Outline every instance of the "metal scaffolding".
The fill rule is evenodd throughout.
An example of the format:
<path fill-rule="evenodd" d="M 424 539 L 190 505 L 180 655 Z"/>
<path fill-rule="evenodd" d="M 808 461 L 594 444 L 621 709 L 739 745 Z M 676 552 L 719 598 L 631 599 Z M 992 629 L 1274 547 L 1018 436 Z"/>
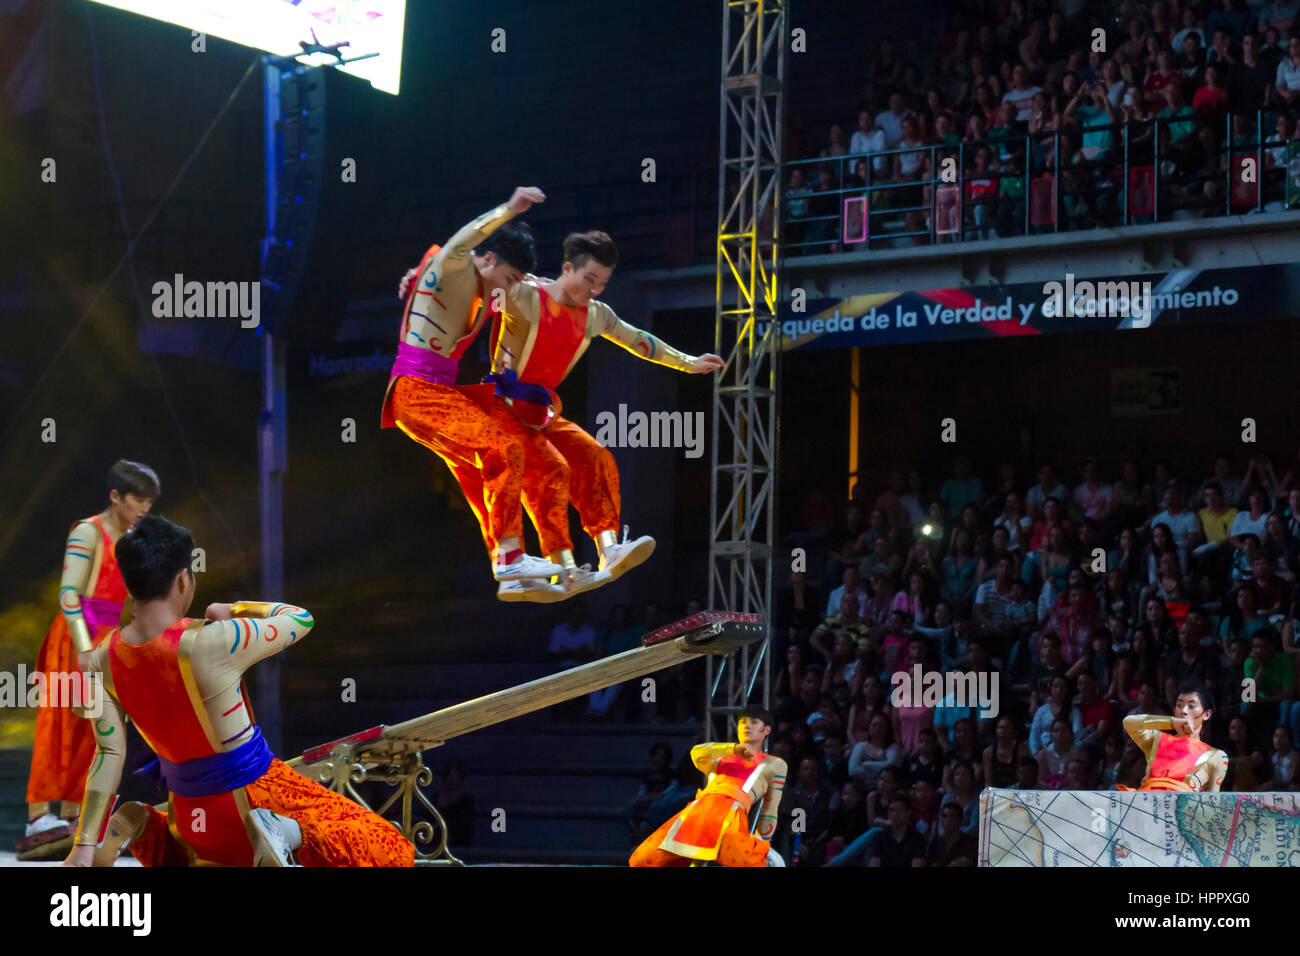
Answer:
<path fill-rule="evenodd" d="M 710 535 L 709 608 L 761 613 L 769 628 L 768 640 L 706 663 L 706 739 L 724 739 L 714 732 L 733 729 L 737 712 L 749 702 L 771 706 L 771 634 L 778 436 L 776 390 L 778 357 L 776 312 L 778 291 L 782 107 L 786 44 L 785 0 L 724 0 L 720 122 L 715 351 L 729 363 L 714 383 Z"/>

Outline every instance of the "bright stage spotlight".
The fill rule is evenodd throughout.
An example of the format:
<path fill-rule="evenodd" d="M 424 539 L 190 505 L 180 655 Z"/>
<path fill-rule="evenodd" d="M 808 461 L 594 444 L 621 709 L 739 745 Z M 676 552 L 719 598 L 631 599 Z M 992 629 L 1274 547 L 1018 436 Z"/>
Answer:
<path fill-rule="evenodd" d="M 313 34 L 321 45 L 349 44 L 339 52 L 346 59 L 369 57 L 339 68 L 370 82 L 374 88 L 393 94 L 398 94 L 406 0 L 182 0 L 92 0 L 98 3 L 143 15 L 284 57 L 300 53 L 300 41 L 312 42 Z M 309 65 L 333 65 L 335 58 L 318 53 L 301 59 Z"/>

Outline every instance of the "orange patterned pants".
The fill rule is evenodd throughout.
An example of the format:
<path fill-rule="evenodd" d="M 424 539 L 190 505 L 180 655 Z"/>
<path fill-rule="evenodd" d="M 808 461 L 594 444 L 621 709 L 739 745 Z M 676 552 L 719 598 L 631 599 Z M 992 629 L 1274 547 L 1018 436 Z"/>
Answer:
<path fill-rule="evenodd" d="M 578 510 L 584 531 L 593 538 L 604 531 L 618 531 L 620 511 L 619 474 L 612 454 L 584 430 L 569 420 L 558 415 L 546 429 L 539 430 L 520 424 L 504 404 L 497 401 L 493 418 L 508 418 L 522 429 L 526 463 L 522 502 L 538 532 L 542 555 L 550 555 L 573 547 L 568 530 L 568 505 L 571 501 Z M 474 469 L 463 463 L 455 464 L 448 462 L 472 506 L 482 496 L 477 489 L 483 486 Z M 486 518 L 476 505 L 482 525 Z"/>
<path fill-rule="evenodd" d="M 400 377 L 393 386 L 392 411 L 399 427 L 408 435 L 443 458 L 456 474 L 458 467 L 473 467 L 477 477 L 473 495 L 467 488 L 466 493 L 477 517 L 490 554 L 501 539 L 522 536 L 521 494 L 524 482 L 525 463 L 524 448 L 516 431 L 504 427 L 455 386 L 434 384 L 409 377 Z"/>
<path fill-rule="evenodd" d="M 27 800 L 33 814 L 45 811 L 45 804 L 64 801 L 64 816 L 76 815 L 68 812 L 73 806 L 79 808 L 84 795 L 85 781 L 96 750 L 91 723 L 72 707 L 46 707 L 38 708 L 31 767 L 27 791 Z M 46 687 L 55 687 L 48 676 L 51 672 L 72 673 L 77 671 L 77 661 L 66 622 L 60 612 L 50 627 L 38 654 L 35 669 L 46 673 Z M 53 804 L 48 811 L 58 815 L 60 808 Z"/>
<path fill-rule="evenodd" d="M 734 806 L 722 828 L 722 836 L 715 863 L 729 867 L 756 867 L 765 865 L 770 844 L 749 833 L 748 815 L 739 807 Z M 629 866 L 636 867 L 688 866 L 693 860 L 661 848 L 660 845 L 677 819 L 675 815 L 646 839 L 633 853 L 629 860 Z"/>
<path fill-rule="evenodd" d="M 294 853 L 296 861 L 306 867 L 413 867 L 414 847 L 396 828 L 373 812 L 303 776 L 276 758 L 264 775 L 244 788 L 250 807 L 267 809 L 297 821 L 302 830 L 302 844 Z M 130 852 L 145 866 L 187 866 L 188 857 L 185 848 L 169 833 L 166 815 L 151 807 L 144 832 L 130 844 Z"/>

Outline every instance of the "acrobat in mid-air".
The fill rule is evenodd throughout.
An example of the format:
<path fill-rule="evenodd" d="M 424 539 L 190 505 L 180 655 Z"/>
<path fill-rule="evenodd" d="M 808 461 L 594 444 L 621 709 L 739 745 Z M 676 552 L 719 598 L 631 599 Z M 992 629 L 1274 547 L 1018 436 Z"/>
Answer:
<path fill-rule="evenodd" d="M 548 559 L 570 571 L 577 567 L 568 530 L 567 504 L 558 508 L 559 495 L 542 502 L 531 500 L 530 491 L 548 474 L 553 475 L 556 454 L 567 467 L 567 498 L 577 507 L 583 528 L 594 541 L 599 555 L 598 572 L 613 580 L 646 560 L 654 550 L 654 539 L 646 536 L 619 540 L 620 512 L 619 474 L 612 454 L 585 430 L 561 416 L 557 390 L 596 337 L 605 337 L 642 359 L 688 373 L 709 373 L 725 367 L 722 359 L 715 354 L 688 355 L 622 320 L 607 304 L 596 299 L 609 282 L 618 259 L 616 244 L 605 232 L 595 231 L 568 235 L 563 245 L 563 269 L 556 280 L 530 276 L 511 287 L 492 337 L 494 400 L 505 405 L 544 440 L 525 444 L 526 473 L 524 499 Z"/>
<path fill-rule="evenodd" d="M 764 710 L 746 709 L 738 719 L 738 743 L 703 743 L 692 748 L 691 757 L 696 767 L 707 775 L 707 783 L 693 802 L 648 837 L 630 856 L 630 866 L 685 866 L 695 862 L 713 861 L 724 866 L 784 866 L 783 860 L 769 844 L 777 825 L 777 816 L 788 767 L 782 759 L 766 754 L 762 748 L 773 727 L 772 716 Z M 756 829 L 751 833 L 748 814 L 755 803 L 761 803 Z"/>
<path fill-rule="evenodd" d="M 273 756 L 255 720 L 242 683 L 242 674 L 256 663 L 304 640 L 315 624 L 308 611 L 292 605 L 243 602 L 208 606 L 205 620 L 184 617 L 197 591 L 191 564 L 194 542 L 188 530 L 150 514 L 119 540 L 115 553 L 136 612 L 130 624 L 105 631 L 89 658 L 88 670 L 101 674 L 107 691 L 102 715 L 92 722 L 97 755 L 87 778 L 76 841 L 64 865 L 110 865 L 123 845 L 145 866 L 225 865 L 412 866 L 414 847 L 390 822 L 294 771 Z M 126 803 L 109 816 L 123 771 L 123 720 L 128 716 L 157 755 L 170 794 L 167 814 L 141 803 Z"/>
<path fill-rule="evenodd" d="M 1123 720 L 1123 727 L 1146 756 L 1146 770 L 1137 791 L 1218 792 L 1225 778 L 1228 767 L 1228 755 L 1199 739 L 1204 725 L 1212 715 L 1206 693 L 1198 683 L 1186 682 L 1179 689 L 1173 716 L 1130 715 Z M 1120 789 L 1130 789 L 1120 784 Z"/>
<path fill-rule="evenodd" d="M 46 674 L 45 687 L 59 687 L 63 676 L 79 672 L 78 659 L 92 650 L 96 636 L 105 629 L 119 624 L 128 595 L 114 556 L 114 544 L 140 518 L 147 513 L 161 491 L 155 471 L 138 462 L 118 460 L 108 474 L 109 502 L 102 512 L 73 524 L 67 539 L 59 591 L 60 611 L 50 626 L 37 657 L 36 671 Z M 96 751 L 91 726 L 73 707 L 46 702 L 38 711 L 27 795 L 29 823 L 17 849 L 19 860 L 40 859 L 65 853 L 72 844 L 87 774 Z"/>
<path fill-rule="evenodd" d="M 455 384 L 461 358 L 482 328 L 492 299 L 503 300 L 507 290 L 535 267 L 534 241 L 526 225 L 510 220 L 545 198 L 540 189 L 519 186 L 508 201 L 463 227 L 443 246 L 433 245 L 400 285 L 405 304 L 397 356 L 385 395 L 381 418 L 382 427 L 398 427 L 411 438 L 440 456 L 458 479 L 479 522 L 502 600 L 552 600 L 552 588 L 533 585 L 565 570 L 559 565 L 523 553 L 521 493 L 525 490 L 525 444 L 532 438 L 513 415 L 476 402 Z M 549 502 L 549 495 L 567 494 L 563 482 L 545 468 L 543 449 L 530 456 L 536 465 L 529 490 L 538 507 L 563 510 L 564 504 Z M 592 574 L 568 574 L 561 597 L 595 586 Z M 561 459 L 553 455 L 549 471 L 564 467 Z"/>

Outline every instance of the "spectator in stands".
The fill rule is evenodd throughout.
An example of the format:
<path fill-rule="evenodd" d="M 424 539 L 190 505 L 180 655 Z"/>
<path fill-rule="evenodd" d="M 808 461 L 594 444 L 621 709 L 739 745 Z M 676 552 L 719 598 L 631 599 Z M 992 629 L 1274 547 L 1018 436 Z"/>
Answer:
<path fill-rule="evenodd" d="M 1090 163 L 1105 163 L 1110 161 L 1114 150 L 1115 135 L 1111 124 L 1117 124 L 1121 118 L 1108 98 L 1105 83 L 1098 81 L 1080 89 L 1067 105 L 1063 115 L 1068 119 L 1075 119 L 1082 130 L 1082 156 Z"/>
<path fill-rule="evenodd" d="M 984 779 L 987 786 L 1004 789 L 1012 787 L 1016 782 L 1017 767 L 1019 760 L 1031 754 L 1026 744 L 1018 739 L 1017 722 L 1009 713 L 1003 713 L 997 719 L 993 743 L 984 749 L 983 758 Z"/>
<path fill-rule="evenodd" d="M 1054 681 L 1058 677 L 1064 679 L 1067 667 L 1060 655 L 1060 640 L 1058 635 L 1051 631 L 1043 631 L 1038 637 L 1038 655 L 1030 670 L 1029 682 L 1031 711 L 1037 711 L 1042 703 L 1048 700 L 1049 694 Z M 1031 748 L 1036 753 L 1042 742 L 1035 743 L 1031 734 Z M 1049 725 L 1040 728 L 1045 732 L 1051 729 Z M 1063 689 L 1068 689 L 1068 683 L 1063 685 Z"/>
<path fill-rule="evenodd" d="M 981 479 L 972 473 L 970 460 L 963 455 L 954 459 L 953 476 L 944 482 L 939 493 L 939 500 L 943 502 L 949 516 L 956 518 L 967 504 L 978 503 L 984 496 L 984 487 Z"/>
<path fill-rule="evenodd" d="M 1300 763 L 1297 759 L 1297 753 L 1293 747 L 1293 738 L 1291 728 L 1285 724 L 1280 724 L 1273 731 L 1272 738 L 1274 751 L 1271 758 L 1272 776 L 1269 789 L 1273 791 L 1289 791 L 1300 790 L 1300 780 L 1297 776 L 1297 767 Z"/>
<path fill-rule="evenodd" d="M 842 574 L 841 584 L 830 592 L 825 609 L 825 616 L 829 617 L 840 612 L 842 599 L 846 593 L 852 593 L 857 595 L 859 600 L 859 610 L 866 605 L 868 595 L 862 586 L 859 572 L 856 566 L 846 566 Z"/>
<path fill-rule="evenodd" d="M 1229 721 L 1242 714 L 1242 690 L 1245 686 L 1245 663 L 1249 659 L 1251 650 L 1251 641 L 1244 637 L 1236 636 L 1227 642 L 1227 662 L 1222 669 L 1219 690 L 1219 699 L 1215 711 L 1215 721 Z"/>
<path fill-rule="evenodd" d="M 1052 722 L 1051 741 L 1038 752 L 1039 778 L 1044 789 L 1054 790 L 1064 788 L 1067 765 L 1071 759 L 1087 759 L 1085 754 L 1074 745 L 1074 733 L 1071 720 L 1059 717 Z"/>
<path fill-rule="evenodd" d="M 1026 790 L 1035 790 L 1040 789 L 1038 779 L 1039 769 L 1037 759 L 1031 756 L 1026 756 L 1019 759 L 1017 767 L 1017 780 L 1011 789 Z"/>
<path fill-rule="evenodd" d="M 1274 95 L 1274 84 L 1277 66 L 1261 57 L 1259 38 L 1255 33 L 1245 34 L 1242 40 L 1242 54 L 1240 60 L 1232 64 L 1229 70 L 1228 87 L 1231 107 L 1235 113 L 1271 106 Z M 1228 501 L 1236 502 L 1235 495 L 1228 493 Z"/>
<path fill-rule="evenodd" d="M 891 150 L 897 147 L 903 137 L 903 119 L 910 114 L 905 108 L 902 94 L 895 92 L 890 95 L 888 101 L 888 109 L 878 114 L 875 118 L 875 127 L 883 132 L 885 137 L 886 148 Z"/>
<path fill-rule="evenodd" d="M 892 40 L 886 37 L 881 39 L 878 46 L 878 53 L 869 70 L 869 81 L 878 89 L 890 96 L 891 100 L 895 90 L 901 83 L 902 79 L 903 63 L 894 56 Z"/>
<path fill-rule="evenodd" d="M 1172 536 L 1172 543 L 1178 554 L 1180 566 L 1186 569 L 1191 548 L 1197 545 L 1200 532 L 1197 515 L 1183 507 L 1181 494 L 1176 486 L 1170 486 L 1163 492 L 1164 509 L 1149 520 L 1151 526 L 1162 524 L 1166 526 Z"/>
<path fill-rule="evenodd" d="M 611 608 L 609 622 L 597 641 L 598 656 L 607 657 L 639 647 L 646 632 L 645 626 L 632 624 L 628 619 L 627 606 L 619 602 Z M 588 694 L 589 708 L 586 719 L 598 719 L 615 715 L 614 709 L 624 685 L 620 683 Z"/>
<path fill-rule="evenodd" d="M 829 145 L 820 153 L 824 157 L 838 157 L 847 155 L 850 151 L 843 126 L 838 123 L 833 123 L 829 130 Z"/>
<path fill-rule="evenodd" d="M 1168 92 L 1170 88 L 1181 88 L 1184 78 L 1182 73 L 1174 67 L 1173 53 L 1166 49 L 1161 49 L 1157 55 L 1157 69 L 1153 72 L 1148 72 L 1143 85 L 1143 92 L 1154 110 L 1162 101 L 1168 106 Z"/>
<path fill-rule="evenodd" d="M 1030 70 L 1023 64 L 1018 64 L 1012 68 L 1011 86 L 1002 97 L 1002 103 L 1009 103 L 1016 109 L 1015 118 L 1018 123 L 1026 123 L 1031 115 L 1033 96 L 1041 90 L 1040 86 L 1030 84 L 1029 79 Z"/>
<path fill-rule="evenodd" d="M 1275 573 L 1272 558 L 1261 550 L 1252 560 L 1252 578 L 1250 583 L 1255 595 L 1258 606 L 1257 613 L 1260 617 L 1270 620 L 1283 614 L 1284 609 L 1289 606 L 1291 593 L 1289 585 Z"/>
<path fill-rule="evenodd" d="M 1275 27 L 1271 26 L 1263 30 L 1264 42 L 1260 49 L 1260 58 L 1270 65 L 1274 75 L 1278 66 L 1287 56 L 1287 48 L 1282 42 L 1281 32 Z"/>
<path fill-rule="evenodd" d="M 648 819 L 651 806 L 664 795 L 675 780 L 676 772 L 673 764 L 671 747 L 667 742 L 659 741 L 651 745 L 649 752 L 650 767 L 642 774 L 640 785 L 627 810 L 626 820 L 632 845 L 639 844 L 652 830 Z"/>
<path fill-rule="evenodd" d="M 889 805 L 889 828 L 874 849 L 868 865 L 872 867 L 894 868 L 923 867 L 925 863 L 926 848 L 924 840 L 912 823 L 910 801 L 906 795 L 897 792 L 891 799 Z"/>
<path fill-rule="evenodd" d="M 1193 82 L 1202 74 L 1206 66 L 1206 59 L 1205 46 L 1200 40 L 1198 34 L 1192 33 L 1184 37 L 1178 49 L 1178 55 L 1175 59 L 1175 67 L 1183 74 L 1185 84 Z"/>
<path fill-rule="evenodd" d="M 927 865 L 934 867 L 961 866 L 976 866 L 978 848 L 975 837 L 962 828 L 963 815 L 960 805 L 950 802 L 941 807 L 939 826 L 930 831 L 927 843 L 926 857 Z"/>
<path fill-rule="evenodd" d="M 1232 35 L 1229 29 L 1221 27 L 1214 31 L 1211 42 L 1211 47 L 1206 56 L 1207 65 L 1218 65 L 1225 71 L 1225 84 L 1227 74 L 1236 61 L 1232 53 Z"/>
<path fill-rule="evenodd" d="M 1239 550 L 1244 547 L 1243 537 L 1248 534 L 1253 535 L 1262 543 L 1267 532 L 1267 494 L 1259 488 L 1252 488 L 1247 494 L 1248 509 L 1237 513 L 1230 528 L 1229 539 L 1233 547 Z"/>
<path fill-rule="evenodd" d="M 1264 773 L 1265 759 L 1261 750 L 1252 740 L 1247 722 L 1244 717 L 1238 715 L 1231 718 L 1228 730 L 1229 743 L 1225 750 L 1228 760 L 1229 768 L 1222 789 L 1233 792 L 1249 792 L 1257 790 L 1260 784 L 1260 776 Z"/>
<path fill-rule="evenodd" d="M 779 813 L 786 818 L 783 826 L 778 828 L 790 832 L 790 821 L 798 810 L 803 810 L 804 828 L 799 836 L 798 865 L 819 865 L 825 861 L 825 847 L 829 840 L 829 830 L 831 819 L 832 790 L 823 780 L 821 762 L 814 756 L 805 756 L 800 761 L 797 782 L 793 788 L 787 787 Z"/>
<path fill-rule="evenodd" d="M 1067 604 L 1055 612 L 1047 626 L 1060 637 L 1060 656 L 1067 665 L 1073 664 L 1089 652 L 1093 633 L 1101 628 L 1095 597 L 1089 589 L 1082 585 L 1075 584 L 1069 587 L 1067 592 Z"/>
<path fill-rule="evenodd" d="M 809 216 L 809 199 L 814 193 L 813 189 L 807 184 L 804 166 L 794 166 L 790 174 L 790 182 L 785 192 L 787 214 L 790 220 L 787 225 L 787 241 L 796 245 L 803 241 L 806 228 L 806 223 L 796 221 Z"/>
<path fill-rule="evenodd" d="M 559 664 L 559 669 L 565 669 L 590 660 L 596 656 L 596 632 L 587 622 L 587 606 L 579 599 L 571 605 L 567 619 L 552 629 L 548 646 L 548 653 L 551 659 Z"/>
<path fill-rule="evenodd" d="M 1205 24 L 1205 29 L 1216 32 L 1222 30 L 1227 34 L 1230 40 L 1243 37 L 1246 33 L 1247 27 L 1250 23 L 1250 15 L 1247 11 L 1240 9 L 1240 0 L 1220 0 L 1220 7 L 1209 14 Z"/>
<path fill-rule="evenodd" d="M 1266 519 L 1266 531 L 1265 538 L 1261 545 L 1261 552 L 1272 561 L 1275 574 L 1289 585 L 1296 581 L 1296 570 L 1300 567 L 1300 555 L 1297 550 L 1300 543 L 1288 535 L 1285 521 L 1282 516 L 1276 513 L 1270 513 Z"/>
<path fill-rule="evenodd" d="M 820 699 L 820 689 L 824 674 L 822 668 L 810 667 L 805 670 L 796 696 L 787 697 L 778 704 L 775 716 L 779 724 L 803 725 L 810 714 L 816 710 Z"/>
<path fill-rule="evenodd" d="M 839 785 L 840 800 L 838 806 L 832 808 L 828 843 L 824 854 L 828 862 L 835 857 L 856 839 L 866 833 L 870 827 L 868 820 L 865 793 L 862 786 L 858 781 L 849 779 Z"/>
<path fill-rule="evenodd" d="M 1092 672 L 1086 670 L 1077 677 L 1077 686 L 1079 693 L 1078 709 L 1082 728 L 1077 737 L 1077 743 L 1080 747 L 1094 750 L 1099 757 L 1102 753 L 1103 742 L 1116 726 L 1110 701 L 1099 693 L 1096 678 Z"/>
<path fill-rule="evenodd" d="M 1278 0 L 1264 7 L 1260 12 L 1258 22 L 1258 28 L 1270 31 L 1276 30 L 1282 38 L 1292 38 L 1294 22 L 1300 11 L 1300 5 L 1294 0 Z"/>
<path fill-rule="evenodd" d="M 850 151 L 854 154 L 866 154 L 870 156 L 884 151 L 887 147 L 887 137 L 884 131 L 876 127 L 872 114 L 866 110 L 861 110 L 858 116 L 858 128 L 854 133 L 850 143 Z M 882 175 L 887 174 L 888 158 L 875 155 L 872 159 L 873 172 Z"/>
<path fill-rule="evenodd" d="M 1204 85 L 1197 89 L 1192 102 L 1193 109 L 1203 118 L 1213 118 L 1227 109 L 1229 98 L 1227 91 L 1224 86 L 1223 67 L 1216 64 L 1206 68 L 1204 72 Z"/>
<path fill-rule="evenodd" d="M 993 579 L 981 585 L 976 593 L 974 605 L 974 617 L 982 632 L 991 638 L 998 649 L 1010 647 L 1015 635 L 1017 624 L 1006 617 L 1006 609 L 1013 599 L 1011 584 L 1014 572 L 1014 558 L 1005 553 L 997 562 Z"/>
<path fill-rule="evenodd" d="M 882 770 L 888 766 L 897 767 L 901 765 L 904 755 L 903 747 L 893 741 L 890 720 L 882 714 L 877 714 L 871 718 L 866 739 L 855 745 L 849 757 L 849 774 L 860 781 L 869 789 L 875 789 Z"/>
<path fill-rule="evenodd" d="M 878 676 L 879 667 L 873 671 L 865 674 L 859 690 L 852 701 L 849 712 L 847 736 L 849 746 L 853 747 L 866 739 L 871 719 L 878 714 L 883 714 L 888 720 L 889 714 L 884 686 Z"/>
<path fill-rule="evenodd" d="M 1161 686 L 1164 690 L 1166 702 L 1172 707 L 1177 695 L 1175 690 L 1186 681 L 1193 678 L 1201 682 L 1213 696 L 1221 671 L 1218 652 L 1212 647 L 1204 647 L 1201 642 L 1206 632 L 1204 613 L 1199 609 L 1191 609 L 1181 625 L 1178 634 L 1179 647 L 1168 654 L 1162 664 L 1160 676 Z"/>

